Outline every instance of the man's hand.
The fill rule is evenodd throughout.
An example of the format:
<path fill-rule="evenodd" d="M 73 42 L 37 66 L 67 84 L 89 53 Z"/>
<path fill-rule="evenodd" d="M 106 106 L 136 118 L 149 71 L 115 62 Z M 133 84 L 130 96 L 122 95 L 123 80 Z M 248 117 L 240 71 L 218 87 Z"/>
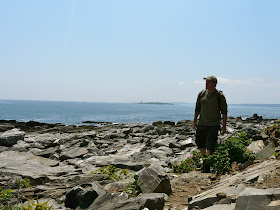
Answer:
<path fill-rule="evenodd" d="M 221 129 L 221 135 L 224 135 L 226 132 L 227 116 L 227 114 L 223 114 L 222 117 L 223 115 L 223 127 Z"/>
<path fill-rule="evenodd" d="M 200 113 L 201 112 L 195 111 L 193 123 L 193 129 L 196 130 L 197 128 L 197 119 Z"/>
<path fill-rule="evenodd" d="M 221 129 L 221 135 L 224 135 L 226 132 L 226 126 L 223 126 Z"/>
<path fill-rule="evenodd" d="M 193 125 L 193 129 L 196 130 L 197 128 L 197 122 L 198 121 L 194 120 Z"/>

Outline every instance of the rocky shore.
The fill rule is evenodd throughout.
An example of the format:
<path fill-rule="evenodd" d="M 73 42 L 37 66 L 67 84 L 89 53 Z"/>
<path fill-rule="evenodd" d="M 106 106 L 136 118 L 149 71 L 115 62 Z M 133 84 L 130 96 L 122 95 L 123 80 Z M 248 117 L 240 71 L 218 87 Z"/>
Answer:
<path fill-rule="evenodd" d="M 82 126 L 40 123 L 32 121 L 26 122 L 19 122 L 12 120 L 0 120 L 0 188 L 13 190 L 17 196 L 12 196 L 9 201 L 0 203 L 0 209 L 7 203 L 12 206 L 26 205 L 30 199 L 38 198 L 39 203 L 46 202 L 55 209 L 189 209 L 251 209 L 252 205 L 256 209 L 280 209 L 280 162 L 275 154 L 279 152 L 280 134 L 277 120 L 267 119 L 255 115 L 247 119 L 229 117 L 228 122 L 227 134 L 218 138 L 222 142 L 240 132 L 246 132 L 253 141 L 248 148 L 256 154 L 258 159 L 252 164 L 235 167 L 231 173 L 221 176 L 217 176 L 212 173 L 203 173 L 199 171 L 183 174 L 177 174 L 171 173 L 171 165 L 187 158 L 197 149 L 194 140 L 194 131 L 192 127 L 192 121 L 184 120 L 176 123 L 168 121 L 149 124 L 142 123 L 116 124 L 92 122 Z M 30 179 L 28 188 L 18 188 L 18 180 Z M 133 196 L 133 190 L 141 190 L 140 196 Z M 113 173 L 105 173 L 104 169 L 112 167 Z M 138 180 L 139 185 L 135 186 L 135 179 Z M 136 189 L 131 186 L 141 188 Z"/>

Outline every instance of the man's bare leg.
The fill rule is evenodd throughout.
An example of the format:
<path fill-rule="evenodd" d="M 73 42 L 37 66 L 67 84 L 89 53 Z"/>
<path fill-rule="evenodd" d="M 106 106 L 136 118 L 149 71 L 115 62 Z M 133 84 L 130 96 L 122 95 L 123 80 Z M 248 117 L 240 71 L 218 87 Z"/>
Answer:
<path fill-rule="evenodd" d="M 213 154 L 213 151 L 211 150 L 209 150 L 205 148 L 199 148 L 200 151 L 202 155 L 206 155 L 205 154 L 209 155 Z M 209 173 L 210 171 L 210 167 L 208 166 L 207 165 L 203 160 L 202 167 L 202 172 L 204 172 Z"/>
<path fill-rule="evenodd" d="M 202 155 L 207 154 L 207 155 L 211 155 L 215 152 L 214 151 L 204 148 L 199 148 L 200 151 Z"/>
<path fill-rule="evenodd" d="M 202 155 L 206 154 L 207 151 L 206 148 L 199 148 L 200 151 Z"/>
<path fill-rule="evenodd" d="M 208 155 L 212 155 L 214 152 L 214 151 L 209 149 L 209 151 L 207 148 L 207 153 Z"/>

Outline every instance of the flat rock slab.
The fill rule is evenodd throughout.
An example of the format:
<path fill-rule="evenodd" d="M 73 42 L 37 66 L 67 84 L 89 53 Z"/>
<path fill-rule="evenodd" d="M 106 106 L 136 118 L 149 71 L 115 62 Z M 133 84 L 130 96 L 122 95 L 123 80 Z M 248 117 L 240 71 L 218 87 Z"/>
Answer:
<path fill-rule="evenodd" d="M 23 132 L 18 129 L 11 129 L 13 130 L 5 131 L 5 132 L 0 134 L 0 145 L 3 146 L 7 146 L 9 147 L 17 143 L 17 141 L 22 140 L 24 139 L 25 133 L 26 132 Z"/>
<path fill-rule="evenodd" d="M 204 208 L 212 206 L 216 201 L 217 203 L 217 193 L 226 193 L 227 195 L 236 194 L 234 193 L 236 190 L 236 186 L 241 183 L 253 177 L 261 176 L 262 175 L 275 170 L 276 168 L 280 166 L 280 165 L 279 161 L 275 160 L 268 160 L 263 162 L 234 175 L 223 177 L 218 183 L 214 185 L 208 190 L 204 192 L 193 197 L 192 201 L 190 202 L 189 209 L 191 209 L 195 206 L 199 206 L 200 208 Z M 240 194 L 243 191 L 239 191 Z"/>
<path fill-rule="evenodd" d="M 279 200 L 280 198 L 280 189 L 277 188 L 265 189 L 246 188 L 240 194 L 237 198 L 236 203 L 236 210 L 249 210 L 253 209 L 258 210 L 266 209 L 266 206 L 270 204 L 273 200 Z"/>
<path fill-rule="evenodd" d="M 209 207 L 204 209 L 205 210 L 235 210 L 235 204 L 233 203 L 231 204 L 220 204 Z"/>
<path fill-rule="evenodd" d="M 33 178 L 36 179 L 41 177 L 52 176 L 60 176 L 66 174 L 74 174 L 77 170 L 73 166 L 67 165 L 62 164 L 57 161 L 37 156 L 31 154 L 23 153 L 12 151 L 6 151 L 1 153 L 0 154 L 0 170 L 3 172 L 7 172 Z"/>
<path fill-rule="evenodd" d="M 265 148 L 257 152 L 256 155 L 258 159 L 267 159 L 269 158 L 274 154 L 275 150 L 275 146 L 273 142 L 270 142 Z"/>
<path fill-rule="evenodd" d="M 88 151 L 86 148 L 73 147 L 75 148 L 69 148 L 71 149 L 62 152 L 59 159 L 63 161 L 64 160 L 71 159 L 79 157 L 81 157 L 89 152 Z"/>
<path fill-rule="evenodd" d="M 277 201 L 271 201 L 271 203 L 270 204 L 266 206 L 266 210 L 275 210 L 280 209 L 280 200 L 275 200 Z"/>

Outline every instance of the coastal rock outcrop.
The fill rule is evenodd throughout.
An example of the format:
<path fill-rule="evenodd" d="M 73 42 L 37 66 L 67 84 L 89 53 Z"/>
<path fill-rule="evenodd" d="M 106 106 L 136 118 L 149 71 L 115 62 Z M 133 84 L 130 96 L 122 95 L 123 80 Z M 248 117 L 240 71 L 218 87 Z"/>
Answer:
<path fill-rule="evenodd" d="M 24 140 L 25 132 L 23 132 L 18 129 L 11 129 L 13 130 L 9 130 L 4 132 L 0 135 L 0 146 L 6 146 L 10 147 L 14 145 L 20 140 Z"/>
<path fill-rule="evenodd" d="M 0 120 L 0 182 L 2 189 L 11 189 L 21 193 L 0 205 L 0 209 L 6 204 L 16 206 L 28 199 L 34 199 L 37 195 L 42 202 L 47 200 L 57 209 L 163 209 L 165 204 L 170 202 L 178 193 L 175 189 L 173 180 L 182 178 L 184 184 L 204 182 L 208 184 L 200 189 L 196 186 L 188 188 L 198 193 L 195 195 L 179 196 L 179 200 L 184 198 L 185 208 L 193 209 L 197 206 L 201 208 L 217 207 L 225 204 L 228 209 L 250 204 L 245 202 L 248 196 L 256 196 L 246 194 L 248 186 L 252 188 L 254 184 L 260 185 L 279 167 L 279 160 L 276 155 L 279 151 L 280 139 L 279 130 L 276 129 L 277 120 L 269 120 L 255 115 L 248 119 L 228 117 L 227 135 L 219 136 L 219 142 L 223 142 L 240 132 L 247 132 L 253 142 L 247 147 L 254 152 L 260 158 L 256 162 L 240 165 L 230 174 L 215 178 L 210 175 L 204 176 L 198 171 L 189 176 L 171 173 L 171 165 L 187 158 L 197 149 L 194 140 L 194 131 L 192 127 L 192 121 L 184 120 L 176 123 L 168 121 L 162 121 L 151 124 L 140 123 L 114 124 L 108 123 L 101 125 L 93 125 L 71 126 L 60 124 L 50 124 L 35 122 L 19 122 L 7 120 Z M 280 200 L 276 187 L 270 187 L 274 190 L 253 191 L 265 202 L 266 208 L 271 208 L 278 205 L 275 201 Z M 26 179 L 30 179 L 30 188 L 18 190 L 17 181 Z M 137 188 L 139 195 L 135 197 L 130 193 Z M 138 180 L 133 179 L 137 174 Z"/>

